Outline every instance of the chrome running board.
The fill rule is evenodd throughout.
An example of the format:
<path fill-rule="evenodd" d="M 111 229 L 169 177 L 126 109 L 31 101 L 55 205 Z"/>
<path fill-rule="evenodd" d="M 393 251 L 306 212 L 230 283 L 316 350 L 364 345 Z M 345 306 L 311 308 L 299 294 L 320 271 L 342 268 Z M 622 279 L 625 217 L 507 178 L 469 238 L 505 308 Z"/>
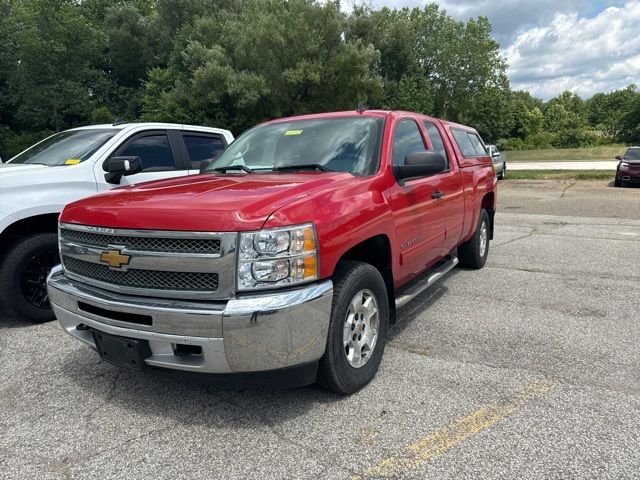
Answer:
<path fill-rule="evenodd" d="M 395 302 L 396 308 L 402 307 L 422 293 L 455 267 L 459 262 L 457 254 L 453 254 L 437 264 L 432 268 L 411 282 L 397 293 Z"/>

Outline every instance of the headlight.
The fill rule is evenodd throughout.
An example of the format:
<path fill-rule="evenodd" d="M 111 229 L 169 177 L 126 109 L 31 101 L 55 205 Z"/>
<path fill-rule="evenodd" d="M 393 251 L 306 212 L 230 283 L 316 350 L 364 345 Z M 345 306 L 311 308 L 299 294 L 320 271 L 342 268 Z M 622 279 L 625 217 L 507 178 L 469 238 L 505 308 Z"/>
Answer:
<path fill-rule="evenodd" d="M 619 166 L 619 170 L 622 171 L 627 171 L 629 168 L 629 164 L 625 162 L 621 162 Z"/>
<path fill-rule="evenodd" d="M 316 234 L 312 224 L 283 228 L 262 230 L 257 232 L 240 233 L 238 260 L 238 272 L 237 276 L 238 290 L 248 290 L 272 288 L 279 286 L 288 285 L 311 281 L 318 278 L 318 252 Z"/>

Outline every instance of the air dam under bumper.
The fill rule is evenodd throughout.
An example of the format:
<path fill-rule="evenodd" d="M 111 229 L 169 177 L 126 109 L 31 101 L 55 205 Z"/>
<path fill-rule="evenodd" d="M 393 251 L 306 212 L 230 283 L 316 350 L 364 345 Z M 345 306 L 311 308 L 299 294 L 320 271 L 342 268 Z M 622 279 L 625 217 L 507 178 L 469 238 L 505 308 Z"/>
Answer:
<path fill-rule="evenodd" d="M 49 298 L 58 321 L 67 333 L 96 349 L 91 330 L 77 328 L 80 324 L 108 334 L 148 341 L 152 355 L 145 360 L 149 366 L 180 371 L 223 374 L 257 372 L 284 369 L 317 361 L 324 353 L 329 325 L 334 284 L 329 280 L 287 291 L 239 297 L 225 302 L 198 302 L 147 298 L 116 294 L 82 284 L 65 277 L 59 265 L 51 273 L 48 280 Z M 202 347 L 202 355 L 174 355 L 175 345 L 190 345 Z M 150 317 L 151 325 L 147 325 L 117 320 L 121 313 Z M 105 310 L 110 318 L 97 314 Z"/>

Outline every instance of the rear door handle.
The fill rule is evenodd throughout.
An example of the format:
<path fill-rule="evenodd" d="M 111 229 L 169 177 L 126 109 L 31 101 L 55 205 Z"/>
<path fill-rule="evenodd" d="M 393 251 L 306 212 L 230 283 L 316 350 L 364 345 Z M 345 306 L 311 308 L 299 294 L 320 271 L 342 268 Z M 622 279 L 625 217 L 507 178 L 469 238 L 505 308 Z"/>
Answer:
<path fill-rule="evenodd" d="M 444 197 L 444 193 L 438 190 L 437 190 L 432 193 L 432 198 L 435 199 L 440 199 Z"/>

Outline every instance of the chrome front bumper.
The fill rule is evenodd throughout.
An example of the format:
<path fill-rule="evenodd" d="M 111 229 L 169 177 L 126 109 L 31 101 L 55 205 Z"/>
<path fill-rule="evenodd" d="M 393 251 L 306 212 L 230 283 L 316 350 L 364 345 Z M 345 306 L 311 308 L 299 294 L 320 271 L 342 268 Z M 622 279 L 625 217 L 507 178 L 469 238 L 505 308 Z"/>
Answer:
<path fill-rule="evenodd" d="M 150 366 L 176 370 L 209 373 L 238 373 L 276 370 L 314 362 L 322 356 L 325 349 L 332 304 L 333 284 L 328 280 L 284 292 L 239 297 L 223 302 L 186 301 L 129 296 L 107 291 L 83 284 L 64 276 L 61 267 L 55 267 L 48 279 L 49 298 L 58 321 L 67 333 L 96 349 L 91 330 L 76 327 L 83 325 L 108 334 L 148 341 L 152 355 L 145 360 Z M 203 354 L 180 356 L 174 355 L 174 348 L 177 344 L 200 346 Z M 142 315 L 151 319 L 150 326 L 113 319 L 120 314 Z M 101 309 L 108 311 L 111 318 L 100 315 Z"/>

